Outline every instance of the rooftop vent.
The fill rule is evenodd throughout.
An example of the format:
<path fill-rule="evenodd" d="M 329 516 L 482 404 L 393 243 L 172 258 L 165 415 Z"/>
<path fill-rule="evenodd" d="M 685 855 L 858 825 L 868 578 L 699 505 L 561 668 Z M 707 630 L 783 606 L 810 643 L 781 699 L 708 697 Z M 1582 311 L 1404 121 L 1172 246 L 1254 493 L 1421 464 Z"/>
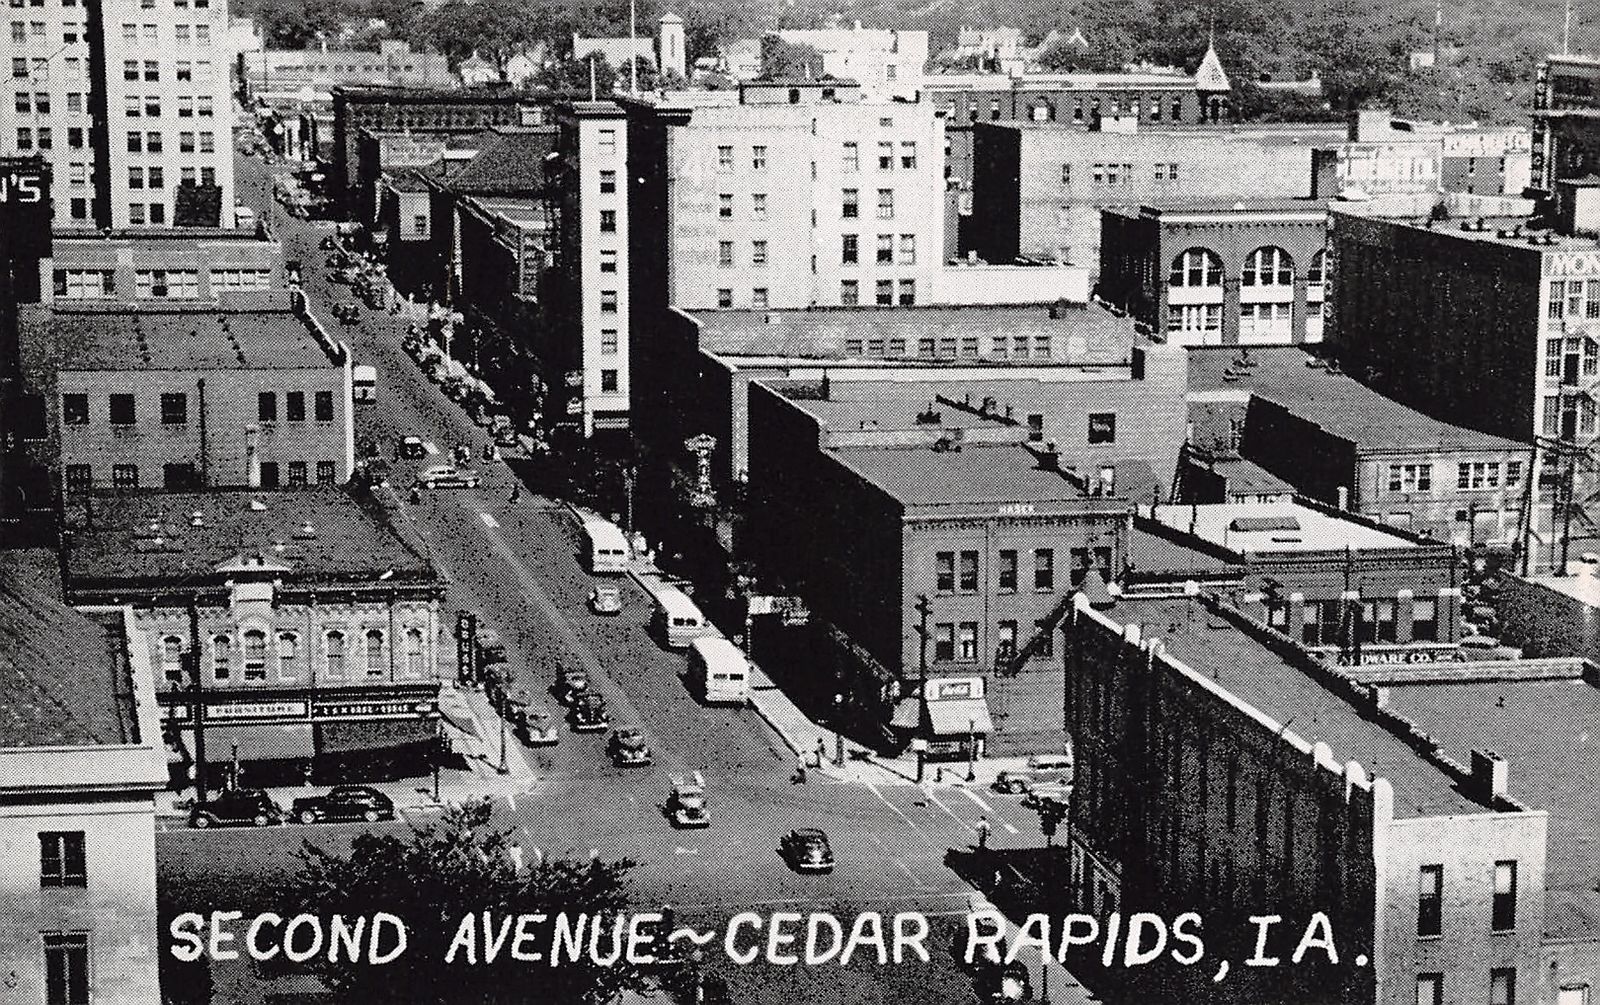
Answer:
<path fill-rule="evenodd" d="M 308 519 L 298 528 L 294 534 L 295 538 L 304 540 L 309 539 L 315 539 L 317 536 L 317 532 L 313 524 Z"/>
<path fill-rule="evenodd" d="M 203 511 L 197 510 L 191 513 L 189 519 L 189 526 L 197 528 L 203 528 L 205 524 Z"/>
<path fill-rule="evenodd" d="M 260 499 L 252 498 L 250 501 L 249 507 L 252 512 L 264 512 L 267 508 L 265 502 Z"/>
<path fill-rule="evenodd" d="M 1305 360 L 1307 366 L 1312 368 L 1321 369 L 1326 367 L 1325 361 L 1317 357 L 1310 357 Z"/>
<path fill-rule="evenodd" d="M 935 409 L 931 401 L 926 410 L 919 412 L 916 418 L 916 423 L 924 425 L 938 425 L 942 423 L 942 413 Z"/>
<path fill-rule="evenodd" d="M 1228 529 L 1232 532 L 1298 532 L 1301 528 L 1297 518 L 1293 516 L 1256 516 L 1254 517 L 1236 517 L 1230 523 Z"/>
<path fill-rule="evenodd" d="M 1471 756 L 1471 779 L 1479 797 L 1490 800 L 1508 797 L 1509 763 L 1494 752 L 1486 750 L 1473 750 Z"/>
<path fill-rule="evenodd" d="M 1038 454 L 1038 461 L 1040 469 L 1050 471 L 1059 471 L 1060 455 L 1056 441 L 1049 441 Z"/>

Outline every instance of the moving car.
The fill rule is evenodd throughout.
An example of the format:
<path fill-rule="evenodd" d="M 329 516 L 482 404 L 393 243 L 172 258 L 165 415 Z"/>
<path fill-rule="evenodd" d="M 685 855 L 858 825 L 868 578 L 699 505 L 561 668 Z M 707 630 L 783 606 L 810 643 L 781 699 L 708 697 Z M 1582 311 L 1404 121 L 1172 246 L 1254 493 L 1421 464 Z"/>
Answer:
<path fill-rule="evenodd" d="M 586 671 L 579 669 L 562 669 L 558 672 L 558 676 L 555 684 L 555 695 L 562 705 L 572 706 L 579 698 L 588 692 L 589 683 Z"/>
<path fill-rule="evenodd" d="M 619 615 L 623 608 L 621 590 L 614 586 L 598 586 L 591 589 L 588 598 L 588 605 L 593 614 L 600 615 Z"/>
<path fill-rule="evenodd" d="M 610 727 L 610 721 L 603 697 L 597 694 L 586 693 L 578 696 L 571 708 L 569 715 L 574 732 L 603 732 Z"/>
<path fill-rule="evenodd" d="M 428 454 L 423 440 L 418 436 L 408 435 L 403 437 L 397 449 L 397 456 L 406 459 L 420 459 Z"/>
<path fill-rule="evenodd" d="M 689 781 L 677 776 L 673 776 L 673 790 L 668 799 L 667 810 L 669 818 L 676 828 L 701 828 L 710 826 L 706 800 L 705 782 L 702 774 L 696 771 Z"/>
<path fill-rule="evenodd" d="M 1051 783 L 1034 785 L 1023 798 L 1021 804 L 1024 808 L 1037 809 L 1048 803 L 1054 803 L 1064 806 L 1069 805 L 1072 787 L 1069 783 L 1064 785 Z"/>
<path fill-rule="evenodd" d="M 361 309 L 358 305 L 348 302 L 343 302 L 336 305 L 333 309 L 333 313 L 337 320 L 345 324 L 351 324 L 357 322 L 361 315 Z"/>
<path fill-rule="evenodd" d="M 235 789 L 219 792 L 209 801 L 195 805 L 189 815 L 189 826 L 202 829 L 217 825 L 251 825 L 259 827 L 278 824 L 284 820 L 283 810 L 261 789 Z"/>
<path fill-rule="evenodd" d="M 559 742 L 557 724 L 547 712 L 539 711 L 528 714 L 524 720 L 523 729 L 526 743 L 531 746 L 553 746 Z"/>
<path fill-rule="evenodd" d="M 292 816 L 302 824 L 321 822 L 364 820 L 368 822 L 395 819 L 395 808 L 390 797 L 371 787 L 359 785 L 335 785 L 326 795 L 298 798 L 292 802 Z"/>
<path fill-rule="evenodd" d="M 629 727 L 614 731 L 608 743 L 608 752 L 616 766 L 625 767 L 648 766 L 653 762 L 652 752 L 640 730 Z"/>
<path fill-rule="evenodd" d="M 799 828 L 789 831 L 783 838 L 780 845 L 780 853 L 796 872 L 832 873 L 834 866 L 834 859 L 827 835 L 818 828 Z"/>
<path fill-rule="evenodd" d="M 1002 770 L 997 775 L 992 787 L 994 791 L 1022 795 L 1041 785 L 1053 785 L 1057 786 L 1069 784 L 1073 780 L 1074 761 L 1071 754 L 1056 755 L 1031 755 L 1023 768 Z"/>
<path fill-rule="evenodd" d="M 416 485 L 430 489 L 459 487 L 476 488 L 481 478 L 477 473 L 463 470 L 447 465 L 440 465 L 425 469 L 417 476 Z"/>

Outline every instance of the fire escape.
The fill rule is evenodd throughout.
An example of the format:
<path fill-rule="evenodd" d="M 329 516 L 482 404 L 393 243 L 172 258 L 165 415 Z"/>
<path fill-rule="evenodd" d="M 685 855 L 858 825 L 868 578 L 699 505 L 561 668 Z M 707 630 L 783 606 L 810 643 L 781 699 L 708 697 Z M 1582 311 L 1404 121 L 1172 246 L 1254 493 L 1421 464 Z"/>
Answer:
<path fill-rule="evenodd" d="M 1542 463 L 1537 488 L 1549 498 L 1551 521 L 1549 538 L 1553 546 L 1552 560 L 1558 571 L 1565 569 L 1570 556 L 1572 540 L 1600 536 L 1600 435 L 1600 322 L 1569 317 L 1563 324 L 1559 359 L 1547 359 L 1547 377 L 1559 368 L 1559 419 L 1558 436 L 1536 436 L 1534 451 Z M 1535 530 L 1534 480 L 1530 478 L 1525 490 L 1522 520 L 1525 532 Z"/>

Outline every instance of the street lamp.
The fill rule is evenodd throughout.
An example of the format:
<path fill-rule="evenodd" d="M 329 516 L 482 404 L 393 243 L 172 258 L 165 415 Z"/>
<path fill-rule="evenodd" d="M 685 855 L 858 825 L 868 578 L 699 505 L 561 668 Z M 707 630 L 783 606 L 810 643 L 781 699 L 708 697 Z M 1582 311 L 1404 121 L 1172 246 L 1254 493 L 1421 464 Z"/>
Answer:
<path fill-rule="evenodd" d="M 967 781 L 972 782 L 976 780 L 975 769 L 976 752 L 975 741 L 975 719 L 969 718 L 969 725 L 967 751 L 968 755 L 968 766 Z"/>
<path fill-rule="evenodd" d="M 835 764 L 842 767 L 845 762 L 843 742 L 841 728 L 842 708 L 845 696 L 841 693 L 834 693 L 834 708 L 833 725 L 836 741 Z"/>
<path fill-rule="evenodd" d="M 510 772 L 507 761 L 507 726 L 505 716 L 500 715 L 500 755 L 497 773 L 504 776 Z"/>

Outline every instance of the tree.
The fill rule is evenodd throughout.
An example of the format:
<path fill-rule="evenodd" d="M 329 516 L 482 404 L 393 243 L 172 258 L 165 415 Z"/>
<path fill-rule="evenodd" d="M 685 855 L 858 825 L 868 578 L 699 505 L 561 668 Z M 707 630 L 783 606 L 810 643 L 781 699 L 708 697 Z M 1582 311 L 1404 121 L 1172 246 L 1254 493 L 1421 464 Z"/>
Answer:
<path fill-rule="evenodd" d="M 761 52 L 762 76 L 769 79 L 819 79 L 823 74 L 823 61 L 821 53 L 811 46 L 786 42 L 775 35 L 768 35 L 762 38 Z"/>
<path fill-rule="evenodd" d="M 543 67 L 533 81 L 536 88 L 560 94 L 587 95 L 590 89 L 591 71 L 591 60 L 587 58 L 580 60 L 570 58 Z M 614 93 L 618 77 L 617 72 L 603 56 L 596 54 L 592 59 L 596 95 L 602 97 Z"/>
<path fill-rule="evenodd" d="M 337 34 L 341 26 L 341 11 L 334 5 L 315 3 L 310 0 L 283 0 L 264 6 L 259 15 L 262 19 L 264 36 L 271 47 L 289 49 L 303 49 L 319 36 Z"/>
<path fill-rule="evenodd" d="M 535 987 L 537 1000 L 584 1005 L 609 1001 L 621 991 L 647 987 L 645 976 L 623 958 L 611 966 L 599 966 L 588 958 L 588 928 L 584 932 L 584 956 L 574 963 L 563 957 L 559 967 L 541 963 L 535 976 L 528 962 L 511 959 L 509 936 L 494 962 L 486 962 L 483 946 L 499 932 L 500 919 L 533 913 L 599 916 L 602 924 L 601 954 L 610 954 L 612 922 L 629 904 L 627 878 L 634 862 L 544 860 L 518 871 L 509 853 L 509 831 L 492 829 L 490 800 L 479 800 L 445 812 L 438 823 L 415 830 L 410 836 L 368 832 L 356 836 L 347 855 L 328 852 L 307 840 L 300 854 L 304 867 L 290 879 L 288 894 L 294 909 L 321 916 L 370 917 L 382 911 L 403 919 L 408 933 L 407 950 L 391 962 L 374 966 L 365 960 L 330 962 L 325 952 L 309 963 L 341 1000 L 388 1005 L 523 1005 Z M 465 917 L 478 923 L 476 964 L 459 952 L 451 964 L 443 962 Z M 552 945 L 549 925 L 539 927 L 538 951 L 548 953 Z M 491 928 L 487 936 L 482 929 L 483 912 L 489 912 Z"/>
<path fill-rule="evenodd" d="M 510 60 L 530 48 L 539 37 L 535 22 L 529 19 L 526 9 L 514 0 L 447 0 L 426 17 L 420 33 L 423 41 L 450 58 L 453 65 L 458 65 L 475 53 L 491 63 L 504 79 Z"/>

